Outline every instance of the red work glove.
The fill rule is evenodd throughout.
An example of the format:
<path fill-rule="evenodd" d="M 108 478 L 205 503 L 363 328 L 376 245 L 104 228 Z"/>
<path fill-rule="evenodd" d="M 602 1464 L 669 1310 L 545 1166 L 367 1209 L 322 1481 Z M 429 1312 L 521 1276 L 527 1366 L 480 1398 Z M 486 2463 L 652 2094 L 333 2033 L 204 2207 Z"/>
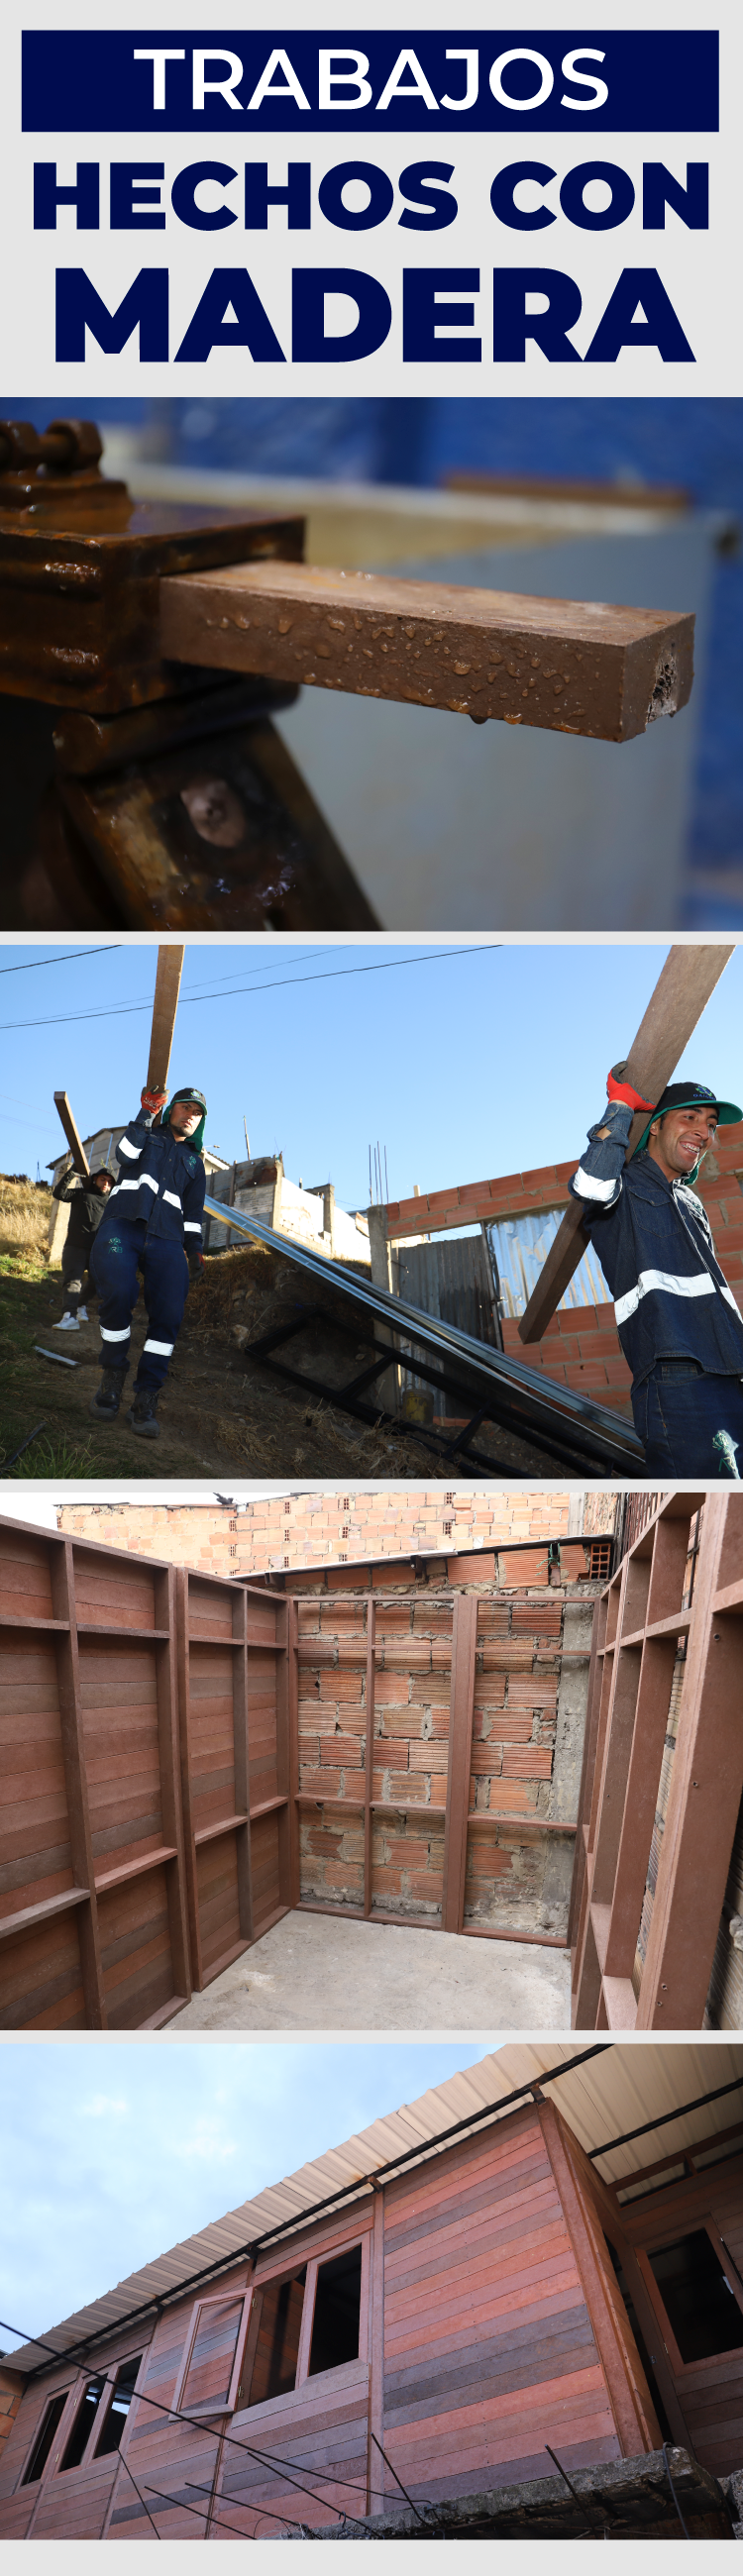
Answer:
<path fill-rule="evenodd" d="M 607 1094 L 611 1102 L 618 1101 L 631 1107 L 634 1112 L 645 1111 L 652 1113 L 655 1105 L 646 1100 L 629 1084 L 622 1080 L 625 1068 L 624 1061 L 612 1068 L 607 1078 Z"/>
<path fill-rule="evenodd" d="M 168 1095 L 166 1090 L 161 1091 L 144 1088 L 141 1093 L 141 1103 L 148 1113 L 154 1116 L 159 1113 L 166 1104 Z"/>

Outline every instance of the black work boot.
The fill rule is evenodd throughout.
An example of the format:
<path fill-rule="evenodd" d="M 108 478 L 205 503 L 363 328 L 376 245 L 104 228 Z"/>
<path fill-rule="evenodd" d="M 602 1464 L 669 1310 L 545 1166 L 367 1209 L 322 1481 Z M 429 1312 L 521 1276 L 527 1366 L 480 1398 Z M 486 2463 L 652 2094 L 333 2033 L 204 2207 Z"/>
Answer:
<path fill-rule="evenodd" d="M 104 1367 L 99 1387 L 89 1406 L 90 1413 L 104 1420 L 112 1421 L 118 1416 L 124 1384 L 124 1376 L 122 1372 L 111 1367 Z"/>
<path fill-rule="evenodd" d="M 159 1437 L 159 1425 L 156 1419 L 159 1390 L 145 1387 L 141 1388 L 135 1386 L 132 1406 L 128 1412 L 127 1419 L 133 1430 L 141 1436 L 153 1439 Z"/>

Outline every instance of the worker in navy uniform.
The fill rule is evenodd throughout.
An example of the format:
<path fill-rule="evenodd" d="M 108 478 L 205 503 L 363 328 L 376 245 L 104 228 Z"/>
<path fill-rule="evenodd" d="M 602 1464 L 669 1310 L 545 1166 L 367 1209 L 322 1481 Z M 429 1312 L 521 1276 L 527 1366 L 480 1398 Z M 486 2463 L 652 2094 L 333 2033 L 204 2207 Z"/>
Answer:
<path fill-rule="evenodd" d="M 743 1318 L 716 1256 L 708 1216 L 693 1184 L 718 1126 L 740 1122 L 743 1110 L 690 1080 L 669 1084 L 656 1104 L 645 1101 L 623 1079 L 624 1065 L 617 1065 L 608 1078 L 608 1110 L 589 1134 L 589 1144 L 571 1184 L 613 1297 L 620 1344 L 632 1373 L 632 1410 L 648 1473 L 664 1477 L 740 1479 L 737 1452 L 743 1462 Z M 630 1162 L 624 1160 L 633 1114 L 646 1111 L 648 1120 Z"/>
<path fill-rule="evenodd" d="M 206 1174 L 201 1151 L 206 1114 L 204 1094 L 188 1085 L 177 1092 L 168 1108 L 165 1092 L 142 1091 L 140 1113 L 123 1132 L 117 1150 L 120 1173 L 92 1250 L 91 1268 L 99 1296 L 103 1377 L 89 1409 L 102 1420 L 113 1421 L 118 1414 L 129 1364 L 131 1319 L 138 1291 L 138 1269 L 143 1278 L 148 1330 L 137 1371 L 128 1421 L 136 1433 L 151 1438 L 158 1437 L 157 1404 L 182 1319 L 190 1278 L 202 1264 L 202 1220 Z"/>
<path fill-rule="evenodd" d="M 90 1267 L 90 1250 L 103 1215 L 105 1203 L 112 1186 L 112 1176 L 104 1165 L 83 1176 L 68 1164 L 52 1193 L 54 1200 L 71 1203 L 68 1230 L 62 1253 L 62 1278 L 65 1295 L 65 1307 L 62 1318 L 52 1329 L 59 1330 L 77 1330 L 88 1320 L 87 1309 L 83 1302 L 86 1274 Z"/>

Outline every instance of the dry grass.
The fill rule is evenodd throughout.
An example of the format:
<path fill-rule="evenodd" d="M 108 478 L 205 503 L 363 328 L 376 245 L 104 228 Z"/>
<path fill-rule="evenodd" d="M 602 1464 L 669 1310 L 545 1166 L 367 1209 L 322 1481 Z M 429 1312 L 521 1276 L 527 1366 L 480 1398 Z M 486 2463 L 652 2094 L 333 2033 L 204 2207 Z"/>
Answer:
<path fill-rule="evenodd" d="M 15 1180 L 0 1175 L 0 1251 L 41 1255 L 47 1250 L 51 1194 L 46 1184 L 35 1184 L 27 1179 Z"/>

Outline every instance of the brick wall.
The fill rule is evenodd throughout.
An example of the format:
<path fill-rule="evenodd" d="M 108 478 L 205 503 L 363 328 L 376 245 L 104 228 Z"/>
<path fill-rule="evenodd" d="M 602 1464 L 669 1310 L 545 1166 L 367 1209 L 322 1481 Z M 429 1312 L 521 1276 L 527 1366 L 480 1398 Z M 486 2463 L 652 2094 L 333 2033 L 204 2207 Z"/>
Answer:
<path fill-rule="evenodd" d="M 561 1551 L 568 1583 L 580 1579 L 580 1599 L 562 1583 L 543 1590 L 546 1568 L 538 1551 L 528 1560 L 502 1560 L 520 1579 L 506 1590 L 492 1578 L 490 1557 L 469 1564 L 470 1585 L 478 1594 L 476 1672 L 463 1926 L 558 1941 L 565 1937 L 574 1845 L 573 1832 L 556 1829 L 575 1817 L 586 1695 L 592 1610 L 598 1587 L 585 1581 L 585 1550 L 578 1545 Z M 376 1608 L 372 1802 L 371 1914 L 435 1925 L 441 1922 L 450 1732 L 453 1590 L 458 1568 L 452 1566 L 413 1587 L 410 1568 L 396 1568 L 393 1591 L 381 1572 Z M 339 1597 L 331 1574 L 291 1582 L 299 1597 L 299 1764 L 301 1901 L 326 1909 L 359 1910 L 363 1904 L 363 1814 L 339 1811 L 338 1801 L 363 1801 L 365 1777 L 367 1621 L 373 1586 Z"/>
<path fill-rule="evenodd" d="M 630 1414 L 630 1372 L 622 1355 L 615 1326 L 613 1302 L 560 1309 L 539 1342 L 523 1344 L 515 1318 L 503 1320 L 505 1351 L 531 1368 L 605 1405 Z M 575 1159 L 523 1173 L 461 1186 L 390 1205 L 386 1212 L 390 1238 L 398 1238 L 429 1226 L 432 1231 L 460 1230 L 466 1224 L 499 1220 L 541 1208 L 568 1204 L 568 1183 L 575 1169 Z M 721 1130 L 697 1186 L 710 1218 L 718 1258 L 743 1313 L 743 1125 Z"/>
<path fill-rule="evenodd" d="M 588 1396 L 598 1404 L 619 1410 L 631 1419 L 631 1373 L 622 1352 L 615 1325 L 613 1303 L 596 1306 L 579 1306 L 559 1309 L 539 1342 L 524 1344 L 519 1337 L 518 1322 L 513 1318 L 503 1318 L 504 1347 L 508 1355 L 552 1380 Z"/>
<path fill-rule="evenodd" d="M 429 1492 L 422 1488 L 360 1488 L 344 1494 L 335 1490 L 263 1497 L 235 1515 L 217 1504 L 188 1506 L 72 1503 L 60 1506 L 57 1525 L 66 1533 L 191 1566 L 212 1574 L 242 1576 L 328 1563 L 340 1564 L 432 1551 L 482 1549 L 508 1540 L 564 1538 L 568 1534 L 571 1497 L 567 1491 L 502 1493 L 489 1488 L 453 1488 L 450 1500 L 440 1485 Z"/>

